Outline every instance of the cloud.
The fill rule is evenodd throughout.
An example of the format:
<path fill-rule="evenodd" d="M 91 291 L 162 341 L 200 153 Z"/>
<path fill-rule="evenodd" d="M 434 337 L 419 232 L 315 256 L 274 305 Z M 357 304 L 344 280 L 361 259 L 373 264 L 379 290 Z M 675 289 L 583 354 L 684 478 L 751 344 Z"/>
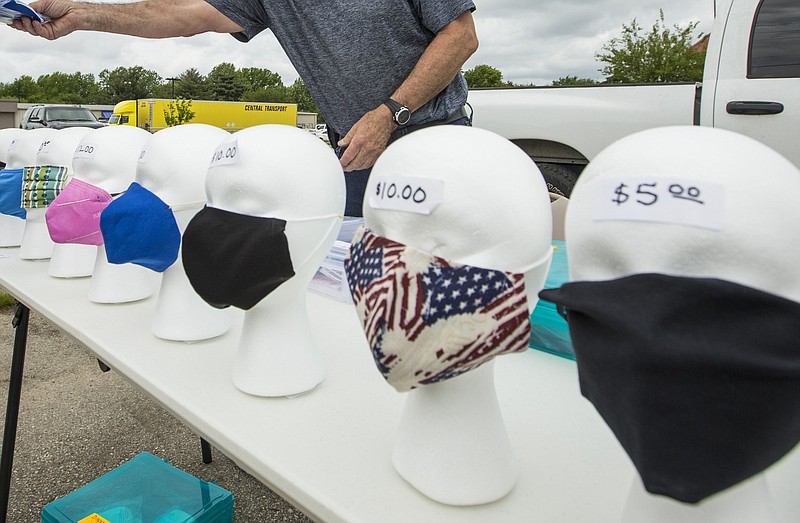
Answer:
<path fill-rule="evenodd" d="M 708 32 L 711 26 L 713 5 L 710 0 L 672 0 L 668 6 L 663 0 L 641 0 L 637 3 L 626 0 L 562 0 L 558 2 L 535 2 L 531 0 L 475 0 L 477 8 L 474 14 L 481 47 L 464 66 L 465 70 L 481 64 L 488 64 L 502 71 L 505 79 L 518 83 L 549 84 L 552 80 L 569 75 L 599 79 L 601 65 L 594 56 L 609 39 L 620 34 L 622 26 L 635 18 L 647 29 L 657 20 L 659 8 L 663 6 L 667 24 L 684 26 L 691 21 L 699 21 L 698 31 Z M 270 31 L 262 33 L 247 44 L 240 43 L 228 35 L 208 34 L 185 38 L 154 40 L 91 32 L 74 33 L 53 43 L 12 29 L 0 28 L 0 82 L 10 82 L 24 74 L 34 78 L 53 72 L 98 74 L 101 70 L 138 65 L 157 72 L 163 78 L 178 75 L 189 68 L 195 68 L 204 75 L 221 62 L 231 62 L 237 67 L 262 67 L 278 73 L 286 84 L 291 84 L 298 75 Z"/>

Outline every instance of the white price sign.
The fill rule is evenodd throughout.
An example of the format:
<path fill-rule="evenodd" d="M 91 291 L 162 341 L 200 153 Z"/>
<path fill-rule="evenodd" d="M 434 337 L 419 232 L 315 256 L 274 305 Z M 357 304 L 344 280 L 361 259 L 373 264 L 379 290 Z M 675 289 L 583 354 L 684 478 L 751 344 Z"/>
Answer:
<path fill-rule="evenodd" d="M 93 159 L 95 156 L 97 147 L 92 144 L 79 144 L 74 153 L 73 158 L 88 158 Z"/>
<path fill-rule="evenodd" d="M 395 210 L 428 215 L 444 200 L 444 192 L 445 186 L 444 181 L 423 178 L 390 175 L 377 178 L 373 189 L 369 196 L 369 206 L 375 209 Z"/>
<path fill-rule="evenodd" d="M 38 148 L 38 153 L 45 152 L 49 151 L 52 141 L 50 140 L 44 140 L 40 145 L 39 150 Z"/>
<path fill-rule="evenodd" d="M 671 224 L 678 224 L 714 230 L 724 229 L 725 207 L 725 187 L 718 183 L 685 179 L 639 176 L 638 177 L 610 178 L 596 181 L 592 216 L 594 220 L 644 221 Z"/>
<path fill-rule="evenodd" d="M 239 158 L 237 139 L 222 144 L 215 150 L 211 160 L 210 166 L 212 167 L 237 163 Z"/>

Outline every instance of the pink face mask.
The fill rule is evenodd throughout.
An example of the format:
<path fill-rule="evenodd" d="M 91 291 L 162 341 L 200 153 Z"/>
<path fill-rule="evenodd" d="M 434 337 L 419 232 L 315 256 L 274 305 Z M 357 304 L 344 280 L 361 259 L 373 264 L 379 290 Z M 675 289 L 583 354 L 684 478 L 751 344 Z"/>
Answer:
<path fill-rule="evenodd" d="M 104 190 L 73 177 L 56 198 L 52 201 L 45 214 L 46 221 L 50 236 L 53 241 L 60 244 L 69 243 L 100 246 L 104 243 L 99 224 L 101 213 L 112 200 L 112 196 Z"/>

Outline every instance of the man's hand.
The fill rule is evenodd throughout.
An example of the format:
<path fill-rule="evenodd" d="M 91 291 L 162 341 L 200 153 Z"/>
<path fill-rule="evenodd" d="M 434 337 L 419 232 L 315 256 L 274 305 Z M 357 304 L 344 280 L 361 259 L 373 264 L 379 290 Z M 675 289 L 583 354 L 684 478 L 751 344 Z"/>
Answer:
<path fill-rule="evenodd" d="M 340 162 L 345 172 L 370 168 L 386 147 L 391 134 L 397 126 L 392 119 L 390 110 L 384 104 L 377 108 L 365 114 L 350 130 L 343 138 L 339 140 L 339 145 L 347 148 L 341 157 Z"/>
<path fill-rule="evenodd" d="M 66 35 L 78 29 L 75 3 L 68 0 L 42 0 L 30 3 L 30 7 L 36 11 L 51 18 L 51 22 L 45 23 L 44 24 L 26 17 L 14 21 L 11 25 L 16 29 L 27 32 L 35 36 L 40 36 L 49 40 L 53 40 Z"/>
<path fill-rule="evenodd" d="M 88 30 L 136 36 L 146 38 L 163 38 L 193 35 L 208 32 L 233 33 L 242 31 L 241 27 L 204 0 L 147 0 L 118 3 L 109 3 L 62 0 L 40 0 L 29 4 L 32 9 L 51 18 L 51 22 L 42 24 L 25 17 L 12 23 L 13 28 L 52 40 L 79 30 Z"/>

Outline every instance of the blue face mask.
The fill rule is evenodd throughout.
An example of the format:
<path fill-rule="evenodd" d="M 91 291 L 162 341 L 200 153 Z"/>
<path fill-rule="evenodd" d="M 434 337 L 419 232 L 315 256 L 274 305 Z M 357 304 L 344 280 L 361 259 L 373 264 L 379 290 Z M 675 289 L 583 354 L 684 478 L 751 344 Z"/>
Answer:
<path fill-rule="evenodd" d="M 157 272 L 163 272 L 177 260 L 181 239 L 181 235 L 171 207 L 154 194 L 134 181 L 124 194 L 109 204 L 102 212 L 100 219 L 100 227 L 105 246 L 108 263 L 118 264 L 131 263 L 143 266 Z"/>
<path fill-rule="evenodd" d="M 26 211 L 21 207 L 22 191 L 22 183 L 23 169 L 4 169 L 0 170 L 0 213 L 25 219 L 26 215 Z"/>

